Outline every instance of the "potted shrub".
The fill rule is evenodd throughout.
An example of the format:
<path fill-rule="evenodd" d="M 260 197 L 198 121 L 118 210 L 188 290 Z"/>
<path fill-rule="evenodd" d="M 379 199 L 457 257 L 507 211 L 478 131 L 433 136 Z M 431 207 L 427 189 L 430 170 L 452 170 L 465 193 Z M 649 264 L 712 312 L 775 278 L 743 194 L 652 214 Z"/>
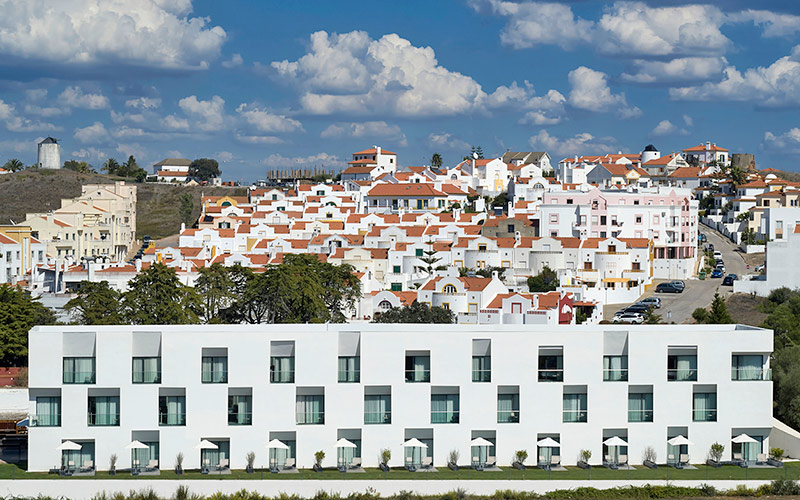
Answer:
<path fill-rule="evenodd" d="M 182 467 L 183 459 L 184 461 L 184 456 L 182 452 L 179 452 L 176 456 L 175 467 L 175 471 L 177 475 L 181 475 L 183 471 Z"/>
<path fill-rule="evenodd" d="M 459 469 L 458 464 L 458 460 L 460 455 L 458 450 L 454 449 L 449 452 L 448 461 L 448 466 L 451 470 L 458 471 Z"/>
<path fill-rule="evenodd" d="M 770 448 L 770 455 L 767 461 L 769 465 L 777 467 L 783 467 L 783 463 L 782 460 L 784 456 L 785 450 L 778 448 Z"/>
<path fill-rule="evenodd" d="M 528 454 L 526 450 L 517 450 L 515 453 L 514 460 L 512 463 L 513 467 L 520 470 L 525 470 L 526 468 L 524 464 L 525 460 L 528 458 Z"/>
<path fill-rule="evenodd" d="M 110 463 L 109 471 L 109 475 L 113 475 L 112 476 L 116 474 L 116 466 L 117 460 L 118 458 L 116 454 L 112 454 L 109 461 Z"/>
<path fill-rule="evenodd" d="M 590 469 L 589 461 L 592 455 L 591 451 L 587 449 L 584 449 L 579 452 L 579 454 L 577 465 L 581 468 L 584 469 Z"/>
<path fill-rule="evenodd" d="M 315 462 L 313 466 L 313 470 L 317 472 L 321 472 L 323 470 L 322 465 L 322 461 L 323 461 L 325 457 L 325 453 L 322 449 L 314 453 L 314 458 Z"/>
<path fill-rule="evenodd" d="M 256 456 L 254 452 L 250 451 L 246 456 L 246 472 L 250 474 L 254 473 L 254 464 Z"/>
<path fill-rule="evenodd" d="M 711 445 L 709 450 L 707 464 L 716 468 L 719 468 L 721 465 L 721 460 L 725 447 L 721 443 L 716 442 Z"/>
<path fill-rule="evenodd" d="M 391 458 L 391 450 L 388 448 L 381 450 L 379 458 L 379 467 L 382 471 L 387 472 L 389 471 L 389 462 Z"/>
<path fill-rule="evenodd" d="M 643 465 L 649 468 L 653 469 L 657 469 L 657 463 L 656 465 L 657 455 L 655 449 L 651 446 L 647 446 L 643 452 Z"/>

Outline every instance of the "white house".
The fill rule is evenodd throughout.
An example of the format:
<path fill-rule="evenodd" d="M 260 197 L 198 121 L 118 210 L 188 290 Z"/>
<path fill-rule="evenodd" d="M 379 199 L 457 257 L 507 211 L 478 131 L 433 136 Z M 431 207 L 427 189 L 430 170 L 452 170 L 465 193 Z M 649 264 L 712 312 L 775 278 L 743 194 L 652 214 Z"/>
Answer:
<path fill-rule="evenodd" d="M 185 183 L 188 177 L 191 160 L 183 159 L 167 158 L 153 165 L 153 172 L 156 176 L 158 181 L 171 182 L 175 181 L 176 182 Z"/>
<path fill-rule="evenodd" d="M 28 471 L 45 471 L 61 467 L 106 470 L 112 453 L 118 456 L 117 469 L 128 469 L 136 459 L 141 466 L 173 467 L 177 453 L 184 454 L 184 469 L 229 467 L 243 470 L 248 451 L 256 452 L 256 466 L 311 468 L 316 450 L 337 458 L 337 440 L 345 438 L 355 445 L 344 458 L 349 463 L 357 457 L 365 467 L 376 467 L 381 448 L 393 451 L 390 466 L 430 464 L 445 468 L 451 450 L 459 450 L 463 466 L 475 461 L 509 466 L 516 450 L 527 449 L 532 456 L 575 466 L 580 449 L 592 451 L 591 464 L 610 462 L 640 464 L 645 447 L 654 447 L 660 457 L 685 455 L 689 462 L 704 463 L 711 443 L 723 443 L 727 461 L 740 452 L 751 464 L 771 447 L 773 385 L 768 370 L 773 346 L 773 331 L 738 325 L 647 325 L 643 326 L 457 325 L 351 324 L 261 325 L 40 326 L 30 330 Z M 672 448 L 666 440 L 681 435 L 691 444 Z M 415 437 L 428 448 L 404 448 L 401 444 Z M 492 445 L 472 448 L 471 441 L 480 436 Z M 755 441 L 744 445 L 732 441 L 743 433 Z M 548 436 L 558 445 L 545 448 L 536 444 Z M 135 440 L 147 447 L 133 452 L 125 447 Z M 202 439 L 211 442 L 214 449 L 200 449 Z M 619 446 L 606 444 L 613 437 Z"/>
<path fill-rule="evenodd" d="M 791 231 L 782 239 L 770 241 L 766 244 L 766 275 L 744 276 L 734 282 L 734 292 L 743 293 L 752 293 L 765 297 L 773 290 L 783 287 L 796 289 L 800 283 L 800 268 L 797 264 L 797 257 L 800 253 L 800 220 L 798 220 Z"/>

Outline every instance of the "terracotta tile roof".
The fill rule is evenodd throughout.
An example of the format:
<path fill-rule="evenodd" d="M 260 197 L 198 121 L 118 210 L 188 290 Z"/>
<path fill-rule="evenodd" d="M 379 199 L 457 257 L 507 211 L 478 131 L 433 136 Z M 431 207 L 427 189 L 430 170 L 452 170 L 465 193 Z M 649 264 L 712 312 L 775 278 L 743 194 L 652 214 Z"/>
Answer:
<path fill-rule="evenodd" d="M 442 192 L 435 189 L 429 184 L 423 183 L 413 183 L 409 184 L 379 184 L 375 186 L 368 192 L 368 196 L 396 196 L 437 197 L 446 196 Z"/>
<path fill-rule="evenodd" d="M 683 152 L 701 152 L 707 150 L 705 144 L 700 144 L 700 145 L 684 149 Z M 728 150 L 717 146 L 713 144 L 709 146 L 709 151 L 719 151 L 728 152 Z"/>
<path fill-rule="evenodd" d="M 355 155 L 360 155 L 377 154 L 377 149 L 375 148 L 370 148 L 365 150 L 354 153 L 352 154 Z M 396 155 L 396 153 L 386 150 L 382 149 L 380 154 L 391 155 Z"/>
<path fill-rule="evenodd" d="M 653 166 L 666 165 L 672 161 L 679 154 L 675 153 L 670 153 L 672 154 L 667 155 L 645 162 L 642 166 Z"/>
<path fill-rule="evenodd" d="M 679 167 L 669 175 L 669 177 L 676 178 L 700 178 L 702 169 L 699 167 Z"/>
<path fill-rule="evenodd" d="M 482 291 L 492 282 L 492 278 L 474 277 L 458 277 L 457 279 L 462 283 L 467 291 Z M 436 290 L 436 284 L 443 279 L 453 279 L 449 278 L 435 277 L 427 282 L 421 289 L 424 290 Z"/>

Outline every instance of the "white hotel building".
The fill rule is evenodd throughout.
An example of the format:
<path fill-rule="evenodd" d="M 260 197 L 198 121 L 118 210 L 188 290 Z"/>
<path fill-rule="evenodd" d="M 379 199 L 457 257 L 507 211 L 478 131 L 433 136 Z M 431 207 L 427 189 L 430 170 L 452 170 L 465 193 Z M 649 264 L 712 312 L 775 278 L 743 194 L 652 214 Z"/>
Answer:
<path fill-rule="evenodd" d="M 267 443 L 274 438 L 284 442 L 299 468 L 312 467 L 314 451 L 325 450 L 329 467 L 337 462 L 336 440 L 344 437 L 358 446 L 353 452 L 368 467 L 376 467 L 380 449 L 392 449 L 391 467 L 404 465 L 403 442 L 414 437 L 424 442 L 435 466 L 445 466 L 450 450 L 458 450 L 465 466 L 478 454 L 483 461 L 487 452 L 470 448 L 470 440 L 481 436 L 495 445 L 487 451 L 501 465 L 509 465 L 516 450 L 527 449 L 533 463 L 539 455 L 558 454 L 565 465 L 575 464 L 580 449 L 592 450 L 592 464 L 599 464 L 606 458 L 640 464 L 644 447 L 654 447 L 662 464 L 670 456 L 688 455 L 691 462 L 704 462 L 712 442 L 725 444 L 725 460 L 740 452 L 749 460 L 768 450 L 772 419 L 772 383 L 768 372 L 773 343 L 772 331 L 739 325 L 622 326 L 446 325 L 329 324 L 323 325 L 59 326 L 36 327 L 30 331 L 29 392 L 30 396 L 29 471 L 46 471 L 70 462 L 107 469 L 111 454 L 119 455 L 118 469 L 130 467 L 133 459 L 125 446 L 135 439 L 149 445 L 139 462 L 155 461 L 170 470 L 179 451 L 185 455 L 184 469 L 196 469 L 208 459 L 212 468 L 220 458 L 228 458 L 231 468 L 244 469 L 246 453 L 255 451 L 257 468 L 268 465 Z M 668 450 L 667 440 L 682 434 L 694 444 Z M 537 449 L 537 441 L 549 436 L 559 442 L 560 449 Z M 730 439 L 746 432 L 758 442 L 736 446 Z M 604 446 L 603 441 L 613 436 L 621 437 L 629 446 L 617 448 Z M 80 451 L 56 451 L 66 439 L 82 446 Z M 203 439 L 216 443 L 218 450 L 198 450 Z"/>

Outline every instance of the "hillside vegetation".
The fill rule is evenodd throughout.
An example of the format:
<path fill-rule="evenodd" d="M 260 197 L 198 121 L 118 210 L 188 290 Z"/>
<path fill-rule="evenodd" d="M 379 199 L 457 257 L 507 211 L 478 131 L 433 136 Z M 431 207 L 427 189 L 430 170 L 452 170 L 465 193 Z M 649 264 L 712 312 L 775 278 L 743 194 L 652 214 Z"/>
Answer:
<path fill-rule="evenodd" d="M 44 212 L 60 208 L 62 198 L 70 198 L 80 195 L 83 184 L 111 183 L 118 180 L 134 181 L 127 179 L 97 174 L 83 174 L 69 170 L 39 170 L 33 169 L 0 176 L 0 224 L 22 223 L 29 212 Z M 194 201 L 192 221 L 199 216 L 201 195 L 228 195 L 242 196 L 246 195 L 246 188 L 212 187 L 190 187 L 151 183 L 137 184 L 137 238 L 147 234 L 154 238 L 162 238 L 176 233 L 180 230 L 181 218 L 179 210 L 181 195 L 188 192 Z"/>

